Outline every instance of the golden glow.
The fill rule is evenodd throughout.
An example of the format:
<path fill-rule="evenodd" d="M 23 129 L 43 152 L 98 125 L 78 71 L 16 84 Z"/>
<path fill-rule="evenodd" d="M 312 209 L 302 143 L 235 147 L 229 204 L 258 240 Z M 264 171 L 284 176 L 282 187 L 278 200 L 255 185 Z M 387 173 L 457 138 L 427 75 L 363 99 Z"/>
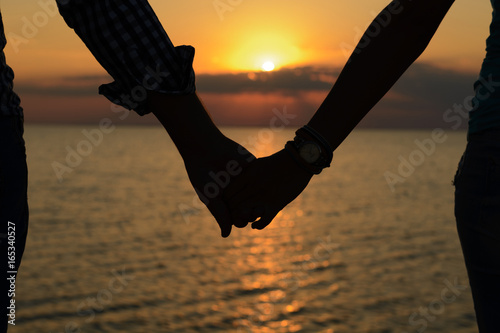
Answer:
<path fill-rule="evenodd" d="M 262 66 L 262 69 L 265 71 L 273 71 L 275 68 L 275 64 L 273 62 L 269 61 L 265 62 Z"/>
<path fill-rule="evenodd" d="M 271 63 L 275 64 L 279 63 L 282 66 L 292 66 L 303 61 L 303 54 L 299 47 L 296 46 L 293 40 L 293 33 L 288 35 L 276 33 L 248 31 L 242 39 L 241 45 L 235 45 L 234 51 L 229 55 L 227 63 L 231 70 L 242 71 L 254 71 L 262 69 L 264 63 Z"/>
<path fill-rule="evenodd" d="M 346 62 L 349 51 L 359 40 L 360 31 L 373 19 L 373 12 L 387 5 L 387 0 L 362 0 L 358 2 L 339 2 L 328 0 L 320 0 L 313 6 L 304 2 L 289 6 L 262 0 L 254 0 L 251 5 L 234 6 L 226 12 L 222 21 L 210 2 L 193 8 L 190 2 L 167 2 L 159 0 L 150 1 L 175 45 L 188 44 L 196 46 L 195 69 L 197 73 L 209 73 L 252 71 L 261 71 L 263 62 L 272 61 L 278 68 L 316 65 L 341 66 Z M 38 28 L 36 36 L 29 38 L 22 36 L 26 18 L 31 19 L 40 9 L 37 0 L 7 1 L 2 3 L 2 11 L 9 44 L 6 50 L 9 63 L 15 70 L 18 78 L 24 80 L 49 76 L 66 76 L 104 73 L 80 40 L 59 15 L 51 16 L 48 24 Z M 448 65 L 477 71 L 484 56 L 484 41 L 487 36 L 491 12 L 491 3 L 468 0 L 454 5 L 431 45 L 420 59 L 433 62 L 440 66 Z M 10 34 L 14 34 L 25 39 L 16 47 Z M 470 25 L 463 22 L 475 22 Z M 37 61 L 32 61 L 35 54 Z"/>
<path fill-rule="evenodd" d="M 151 5 L 165 28 L 174 45 L 192 45 L 197 49 L 194 65 L 196 74 L 216 74 L 232 72 L 262 72 L 264 63 L 271 62 L 275 65 L 275 71 L 285 68 L 312 66 L 323 67 L 340 67 L 344 65 L 351 51 L 359 40 L 363 30 L 372 20 L 375 12 L 387 5 L 388 0 L 362 0 L 353 2 L 343 1 L 319 0 L 313 3 L 297 1 L 287 7 L 281 2 L 256 0 L 238 5 L 231 4 L 221 18 L 210 1 L 197 3 L 195 7 L 191 1 L 176 1 L 150 0 Z M 39 0 L 26 0 L 22 1 L 6 0 L 1 5 L 6 35 L 9 41 L 5 51 L 8 63 L 16 73 L 16 87 L 42 85 L 49 81 L 63 77 L 106 76 L 105 72 L 74 32 L 55 11 L 50 13 L 47 24 L 36 26 L 36 32 L 26 35 L 27 19 L 31 25 L 34 17 L 46 12 L 46 6 L 41 7 Z M 477 73 L 484 57 L 484 44 L 491 18 L 491 4 L 487 1 L 465 0 L 454 5 L 431 43 L 419 60 L 455 70 Z M 239 97 L 235 94 L 213 95 L 212 101 L 224 107 L 231 104 L 222 104 L 222 100 L 238 102 L 248 101 L 252 107 L 245 105 L 234 114 L 234 107 L 231 113 L 218 115 L 228 119 L 234 124 L 259 125 L 269 116 L 263 110 L 271 110 L 278 105 L 296 105 L 297 100 L 292 96 L 272 96 L 268 94 L 252 94 L 244 92 Z M 53 110 L 60 103 L 61 95 L 47 93 L 44 116 L 48 119 L 50 114 L 76 119 L 79 111 L 69 112 L 65 109 Z M 19 90 L 25 106 L 33 106 L 39 112 L 39 97 Z M 82 98 L 81 110 L 94 109 L 96 101 Z M 312 105 L 320 104 L 325 95 L 316 91 L 313 99 L 305 96 Z M 103 103 L 105 109 L 110 109 L 105 99 Z"/>

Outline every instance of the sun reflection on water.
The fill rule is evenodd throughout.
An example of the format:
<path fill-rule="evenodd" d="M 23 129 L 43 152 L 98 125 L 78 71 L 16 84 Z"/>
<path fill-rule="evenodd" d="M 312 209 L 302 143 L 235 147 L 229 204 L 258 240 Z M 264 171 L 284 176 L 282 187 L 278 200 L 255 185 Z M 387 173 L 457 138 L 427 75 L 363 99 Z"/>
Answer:
<path fill-rule="evenodd" d="M 242 319 L 238 321 L 240 326 L 247 332 L 295 332 L 305 330 L 300 320 L 296 320 L 302 317 L 307 305 L 307 300 L 302 293 L 308 288 L 325 283 L 328 290 L 334 293 L 339 289 L 339 285 L 333 286 L 329 281 L 325 281 L 323 276 L 329 276 L 332 272 L 321 273 L 322 277 L 316 276 L 312 273 L 319 269 L 328 269 L 331 265 L 328 258 L 319 259 L 315 257 L 316 249 L 304 246 L 304 235 L 297 232 L 296 222 L 303 219 L 304 213 L 303 209 L 294 209 L 280 213 L 265 232 L 258 231 L 247 233 L 233 242 L 233 253 L 238 255 L 237 265 L 240 272 L 245 272 L 240 275 L 241 291 L 242 298 L 240 307 L 237 311 Z"/>

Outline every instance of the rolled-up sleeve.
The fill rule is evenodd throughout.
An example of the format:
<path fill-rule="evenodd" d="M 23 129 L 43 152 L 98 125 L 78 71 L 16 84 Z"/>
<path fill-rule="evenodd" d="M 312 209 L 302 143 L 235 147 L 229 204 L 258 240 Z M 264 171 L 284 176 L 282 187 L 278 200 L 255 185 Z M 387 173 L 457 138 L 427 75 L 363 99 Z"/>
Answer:
<path fill-rule="evenodd" d="M 73 29 L 86 45 L 96 59 L 113 78 L 114 82 L 102 85 L 98 91 L 112 102 L 143 115 L 148 113 L 146 96 L 148 91 L 154 91 L 166 94 L 189 94 L 195 91 L 195 76 L 193 68 L 194 48 L 190 46 L 174 46 L 147 0 L 57 0 L 59 10 L 69 27 Z"/>

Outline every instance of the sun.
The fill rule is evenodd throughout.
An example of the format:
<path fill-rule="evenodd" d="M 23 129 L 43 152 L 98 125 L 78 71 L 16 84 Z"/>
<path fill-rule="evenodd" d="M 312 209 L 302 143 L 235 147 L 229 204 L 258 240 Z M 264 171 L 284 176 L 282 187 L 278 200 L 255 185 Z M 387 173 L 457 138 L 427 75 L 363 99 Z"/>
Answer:
<path fill-rule="evenodd" d="M 267 62 L 263 63 L 262 68 L 265 71 L 273 71 L 275 69 L 275 65 L 274 63 L 270 61 L 265 61 Z"/>

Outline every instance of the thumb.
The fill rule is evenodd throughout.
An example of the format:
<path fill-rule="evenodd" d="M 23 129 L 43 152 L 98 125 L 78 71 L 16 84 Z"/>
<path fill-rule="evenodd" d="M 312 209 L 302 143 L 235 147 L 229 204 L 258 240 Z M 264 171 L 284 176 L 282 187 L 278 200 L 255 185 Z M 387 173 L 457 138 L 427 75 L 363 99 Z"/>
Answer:
<path fill-rule="evenodd" d="M 231 216 L 226 204 L 222 199 L 218 198 L 213 198 L 207 206 L 207 207 L 216 220 L 221 230 L 221 237 L 226 238 L 231 234 L 232 225 Z"/>
<path fill-rule="evenodd" d="M 261 230 L 265 228 L 269 225 L 279 212 L 280 211 L 269 210 L 271 211 L 268 210 L 259 220 L 253 223 L 252 224 L 252 229 L 256 229 Z"/>

